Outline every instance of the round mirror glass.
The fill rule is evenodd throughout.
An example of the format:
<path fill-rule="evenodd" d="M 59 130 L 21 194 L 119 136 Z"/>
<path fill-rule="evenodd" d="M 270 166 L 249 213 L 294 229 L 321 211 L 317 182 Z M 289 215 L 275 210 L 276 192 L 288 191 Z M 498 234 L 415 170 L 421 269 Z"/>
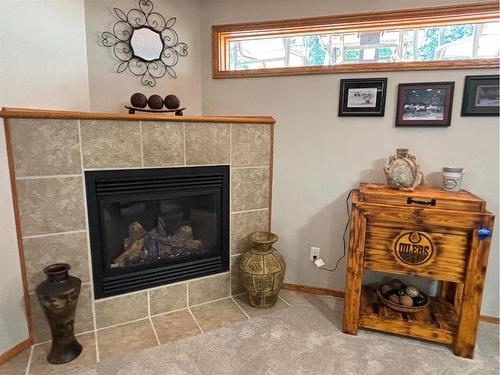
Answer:
<path fill-rule="evenodd" d="M 149 61 L 156 60 L 160 58 L 163 47 L 162 40 L 161 42 L 160 34 L 147 28 L 134 29 L 131 39 L 131 45 L 135 56 L 143 59 Z"/>

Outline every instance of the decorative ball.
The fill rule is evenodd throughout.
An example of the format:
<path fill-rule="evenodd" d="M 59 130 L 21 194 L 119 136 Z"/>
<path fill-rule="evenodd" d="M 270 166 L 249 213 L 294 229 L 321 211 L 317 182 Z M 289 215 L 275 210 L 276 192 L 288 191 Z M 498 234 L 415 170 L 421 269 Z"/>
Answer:
<path fill-rule="evenodd" d="M 163 99 L 161 96 L 154 94 L 150 96 L 148 100 L 148 104 L 151 109 L 154 109 L 159 110 L 163 108 Z"/>
<path fill-rule="evenodd" d="M 406 293 L 404 288 L 399 289 L 397 290 L 397 294 L 400 298 L 401 297 L 407 294 L 408 293 Z"/>
<path fill-rule="evenodd" d="M 405 289 L 406 294 L 411 297 L 415 297 L 418 296 L 419 292 L 420 291 L 416 288 L 412 286 L 407 286 Z"/>
<path fill-rule="evenodd" d="M 387 296 L 392 290 L 392 286 L 387 284 L 383 284 L 381 288 L 381 292 L 383 296 Z"/>
<path fill-rule="evenodd" d="M 172 95 L 167 95 L 164 100 L 164 104 L 167 109 L 176 109 L 180 107 L 180 102 L 179 98 L 175 95 L 171 94 Z"/>
<path fill-rule="evenodd" d="M 413 306 L 417 307 L 419 306 L 423 306 L 426 302 L 426 300 L 424 296 L 418 295 L 419 296 L 413 297 Z"/>
<path fill-rule="evenodd" d="M 406 295 L 405 295 L 401 297 L 400 298 L 400 304 L 408 307 L 413 306 L 414 302 L 412 298 L 410 296 Z"/>
<path fill-rule="evenodd" d="M 395 294 L 391 294 L 388 298 L 391 302 L 398 304 L 400 303 L 400 297 Z"/>
<path fill-rule="evenodd" d="M 140 93 L 135 93 L 131 96 L 130 101 L 130 102 L 133 107 L 140 108 L 144 108 L 146 107 L 148 103 L 148 99 L 147 98 L 144 94 Z"/>
<path fill-rule="evenodd" d="M 403 282 L 397 279 L 395 279 L 391 281 L 391 283 L 394 289 L 399 289 L 403 288 L 404 285 Z"/>
<path fill-rule="evenodd" d="M 425 305 L 426 300 L 424 296 L 415 296 L 417 297 L 413 297 L 413 306 L 415 306 L 416 307 Z"/>

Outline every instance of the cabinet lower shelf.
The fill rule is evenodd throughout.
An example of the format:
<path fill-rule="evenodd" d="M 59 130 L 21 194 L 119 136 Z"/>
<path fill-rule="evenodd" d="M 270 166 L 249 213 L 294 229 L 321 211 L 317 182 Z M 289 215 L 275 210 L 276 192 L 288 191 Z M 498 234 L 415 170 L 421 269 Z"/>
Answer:
<path fill-rule="evenodd" d="M 431 301 L 428 307 L 416 313 L 403 313 L 395 311 L 385 306 L 379 302 L 374 288 L 370 286 L 363 286 L 363 290 L 361 298 L 359 327 L 371 329 L 406 336 L 419 338 L 436 342 L 448 344 L 453 344 L 456 336 L 458 318 L 453 305 L 446 301 L 440 298 L 431 297 Z"/>

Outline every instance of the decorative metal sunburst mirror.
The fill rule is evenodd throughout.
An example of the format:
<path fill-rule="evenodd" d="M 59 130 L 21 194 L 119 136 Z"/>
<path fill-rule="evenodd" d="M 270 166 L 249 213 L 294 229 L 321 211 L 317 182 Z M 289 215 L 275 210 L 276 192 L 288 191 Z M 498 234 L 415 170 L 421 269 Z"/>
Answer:
<path fill-rule="evenodd" d="M 157 79 L 161 78 L 167 74 L 173 78 L 177 77 L 173 67 L 178 63 L 179 57 L 187 56 L 187 44 L 179 41 L 178 35 L 173 28 L 177 18 L 173 17 L 167 20 L 160 14 L 153 11 L 153 3 L 148 0 L 139 0 L 138 8 L 133 8 L 126 13 L 118 8 L 114 8 L 114 12 L 119 19 L 112 27 L 112 32 L 102 32 L 101 37 L 102 45 L 112 48 L 114 56 L 120 61 L 115 71 L 119 73 L 129 70 L 133 75 L 141 77 L 142 85 L 154 87 Z"/>

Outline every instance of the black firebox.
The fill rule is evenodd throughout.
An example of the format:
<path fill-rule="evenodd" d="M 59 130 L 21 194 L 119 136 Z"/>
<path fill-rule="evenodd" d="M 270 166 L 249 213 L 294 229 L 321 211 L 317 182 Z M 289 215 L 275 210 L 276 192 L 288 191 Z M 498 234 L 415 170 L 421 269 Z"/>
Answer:
<path fill-rule="evenodd" d="M 101 298 L 222 272 L 229 270 L 229 166 L 209 166 L 205 167 L 195 167 L 86 171 L 85 175 L 91 250 L 95 298 Z"/>

